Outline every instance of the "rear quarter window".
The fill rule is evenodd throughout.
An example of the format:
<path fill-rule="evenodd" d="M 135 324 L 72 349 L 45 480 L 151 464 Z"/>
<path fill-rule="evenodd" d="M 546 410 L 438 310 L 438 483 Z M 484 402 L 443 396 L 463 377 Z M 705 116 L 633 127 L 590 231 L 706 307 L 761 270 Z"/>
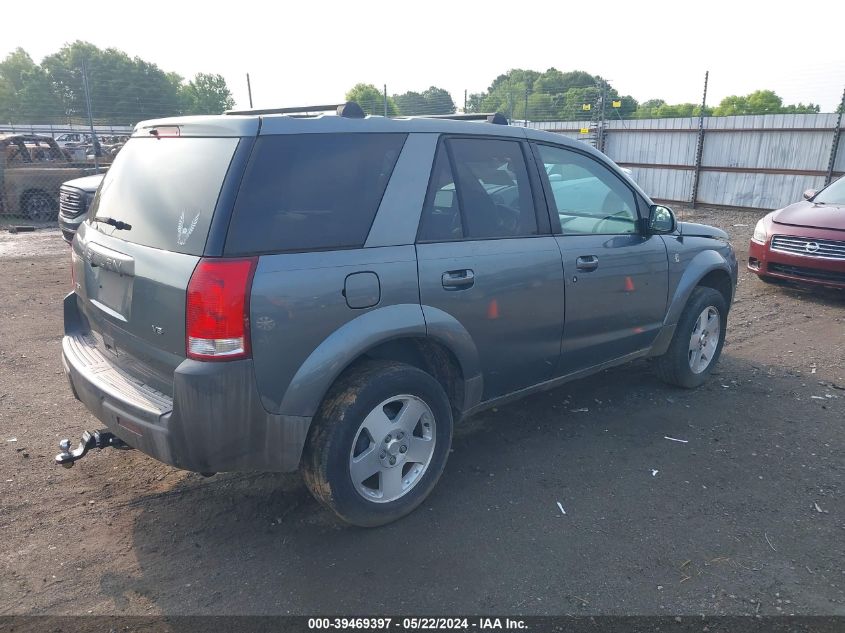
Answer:
<path fill-rule="evenodd" d="M 361 247 L 364 243 L 405 140 L 406 134 L 315 134 L 263 136 L 257 140 L 243 177 L 231 220 L 225 249 L 228 254 L 268 253 Z"/>

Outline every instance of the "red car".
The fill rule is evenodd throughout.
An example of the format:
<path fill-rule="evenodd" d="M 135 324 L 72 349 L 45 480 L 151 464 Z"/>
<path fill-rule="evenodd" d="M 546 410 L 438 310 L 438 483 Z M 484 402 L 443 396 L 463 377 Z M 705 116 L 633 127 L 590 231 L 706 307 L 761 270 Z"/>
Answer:
<path fill-rule="evenodd" d="M 804 193 L 805 200 L 768 214 L 757 223 L 749 248 L 748 268 L 766 282 L 781 279 L 845 289 L 845 176 L 818 192 L 810 189 Z"/>

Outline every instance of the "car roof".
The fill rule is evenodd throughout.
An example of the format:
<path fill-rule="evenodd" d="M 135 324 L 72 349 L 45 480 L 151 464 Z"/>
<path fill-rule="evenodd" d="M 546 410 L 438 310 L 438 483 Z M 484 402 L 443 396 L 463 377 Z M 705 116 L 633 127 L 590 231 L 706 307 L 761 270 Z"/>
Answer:
<path fill-rule="evenodd" d="M 0 143 L 15 142 L 20 141 L 25 142 L 48 142 L 53 141 L 52 137 L 32 134 L 8 133 L 0 133 Z"/>
<path fill-rule="evenodd" d="M 425 133 L 475 135 L 524 138 L 571 146 L 583 150 L 597 152 L 585 143 L 553 133 L 530 128 L 475 121 L 428 117 L 399 117 L 367 116 L 363 118 L 352 118 L 329 114 L 303 117 L 279 114 L 220 115 L 176 117 L 157 119 L 139 122 L 134 128 L 132 137 L 148 137 L 154 128 L 179 127 L 181 136 L 243 136 L 318 133 Z"/>

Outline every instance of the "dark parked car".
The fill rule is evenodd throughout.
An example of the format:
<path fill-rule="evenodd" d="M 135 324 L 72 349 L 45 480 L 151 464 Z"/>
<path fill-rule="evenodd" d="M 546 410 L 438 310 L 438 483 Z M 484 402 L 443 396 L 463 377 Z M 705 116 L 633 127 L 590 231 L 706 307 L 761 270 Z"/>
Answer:
<path fill-rule="evenodd" d="M 70 465 L 92 447 L 129 445 L 178 468 L 202 472 L 300 470 L 312 493 L 347 522 L 367 526 L 381 525 L 411 512 L 432 491 L 448 458 L 454 422 L 485 409 L 640 357 L 652 357 L 659 377 L 688 389 L 703 384 L 720 355 L 737 275 L 737 262 L 722 230 L 677 221 L 670 209 L 656 205 L 605 156 L 579 142 L 550 133 L 489 121 L 367 117 L 355 103 L 340 105 L 337 115 L 303 116 L 287 110 L 151 121 L 139 124 L 105 178 L 72 246 L 74 289 L 64 300 L 63 362 L 74 393 L 109 429 L 86 436 L 74 452 L 66 441 L 56 461 Z"/>
<path fill-rule="evenodd" d="M 103 181 L 104 174 L 96 174 L 68 181 L 62 184 L 59 193 L 59 212 L 58 221 L 63 237 L 69 244 L 72 240 L 79 225 L 83 221 L 99 185 Z"/>
<path fill-rule="evenodd" d="M 748 268 L 764 281 L 785 280 L 845 289 L 845 178 L 841 178 L 820 191 L 809 190 L 804 194 L 805 200 L 768 214 L 757 223 L 749 247 Z"/>

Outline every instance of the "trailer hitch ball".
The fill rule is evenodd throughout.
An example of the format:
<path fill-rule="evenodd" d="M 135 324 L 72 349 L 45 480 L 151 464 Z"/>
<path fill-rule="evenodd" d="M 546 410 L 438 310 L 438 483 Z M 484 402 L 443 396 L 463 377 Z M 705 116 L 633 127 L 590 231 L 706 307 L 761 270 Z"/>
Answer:
<path fill-rule="evenodd" d="M 70 449 L 71 444 L 69 439 L 62 439 L 59 443 L 61 453 L 57 456 L 56 461 L 66 468 L 71 468 L 74 463 Z"/>
<path fill-rule="evenodd" d="M 130 449 L 131 447 L 109 431 L 102 430 L 93 432 L 83 431 L 79 445 L 76 449 L 71 450 L 71 444 L 69 439 L 63 439 L 59 442 L 60 452 L 55 458 L 56 463 L 66 468 L 71 468 L 75 462 L 85 456 L 93 448 L 101 449 L 109 447 L 121 449 Z"/>

